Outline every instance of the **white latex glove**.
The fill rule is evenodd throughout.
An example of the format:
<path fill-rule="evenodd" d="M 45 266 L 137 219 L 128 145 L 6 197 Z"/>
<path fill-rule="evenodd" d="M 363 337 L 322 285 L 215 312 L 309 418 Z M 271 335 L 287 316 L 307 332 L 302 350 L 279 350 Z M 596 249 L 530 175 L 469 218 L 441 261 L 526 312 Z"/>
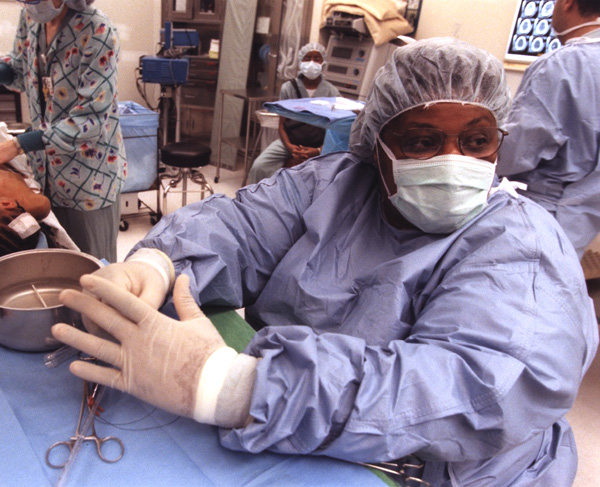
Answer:
<path fill-rule="evenodd" d="M 92 274 L 101 277 L 139 297 L 153 308 L 157 309 L 163 304 L 171 285 L 170 276 L 166 275 L 166 271 L 159 271 L 161 263 L 167 270 L 170 264 L 159 262 L 169 257 L 162 257 L 151 249 L 143 249 L 134 254 L 133 259 L 121 263 L 111 264 L 101 268 Z M 85 328 L 91 333 L 104 338 L 115 340 L 96 324 L 88 312 L 85 309 L 82 313 L 82 318 Z M 135 260 L 135 256 L 146 251 L 146 259 Z M 153 257 L 159 263 L 154 265 L 148 262 Z"/>
<path fill-rule="evenodd" d="M 84 291 L 66 290 L 60 293 L 60 302 L 76 311 L 89 313 L 103 330 L 117 339 L 120 343 L 115 343 L 84 332 L 66 324 L 57 324 L 51 330 L 56 339 L 116 367 L 116 369 L 81 361 L 71 362 L 70 369 L 73 374 L 88 381 L 109 386 L 131 394 L 158 407 L 175 414 L 193 417 L 200 374 L 207 359 L 212 353 L 226 345 L 216 329 L 196 304 L 189 291 L 189 278 L 181 274 L 176 281 L 173 295 L 175 307 L 181 321 L 174 320 L 160 313 L 141 299 L 106 280 L 93 275 L 87 275 L 80 278 Z"/>

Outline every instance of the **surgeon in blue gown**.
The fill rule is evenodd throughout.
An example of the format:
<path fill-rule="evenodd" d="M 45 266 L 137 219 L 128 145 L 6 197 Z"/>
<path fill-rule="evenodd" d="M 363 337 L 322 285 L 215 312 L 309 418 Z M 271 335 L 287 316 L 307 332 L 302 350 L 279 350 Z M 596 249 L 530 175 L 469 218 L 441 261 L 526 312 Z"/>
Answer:
<path fill-rule="evenodd" d="M 544 208 L 515 192 L 510 182 L 495 178 L 495 161 L 510 100 L 501 63 L 490 54 L 461 41 L 443 38 L 419 41 L 397 49 L 377 77 L 351 134 L 351 151 L 327 154 L 240 190 L 234 199 L 218 194 L 164 217 L 135 248 L 127 260 L 81 278 L 84 293 L 72 290 L 61 293 L 61 302 L 84 313 L 88 333 L 60 323 L 52 329 L 56 337 L 115 366 L 108 367 L 77 361 L 69 365 L 73 374 L 126 391 L 168 411 L 220 426 L 221 443 L 230 449 L 330 456 L 353 462 L 381 462 L 415 456 L 425 464 L 416 474 L 432 486 L 571 486 L 578 460 L 573 433 L 565 418 L 598 345 L 598 328 L 577 255 L 558 223 Z M 228 348 L 197 305 L 245 307 L 247 320 L 259 330 L 243 354 Z M 156 310 L 175 283 L 163 311 L 174 305 L 179 321 Z"/>
<path fill-rule="evenodd" d="M 600 231 L 600 3 L 596 0 L 561 0 L 554 3 L 553 26 L 563 47 L 538 59 L 526 70 L 516 95 L 506 126 L 511 135 L 500 150 L 497 173 L 528 185 L 523 193 L 543 206 L 559 221 L 581 258 L 586 247 Z"/>

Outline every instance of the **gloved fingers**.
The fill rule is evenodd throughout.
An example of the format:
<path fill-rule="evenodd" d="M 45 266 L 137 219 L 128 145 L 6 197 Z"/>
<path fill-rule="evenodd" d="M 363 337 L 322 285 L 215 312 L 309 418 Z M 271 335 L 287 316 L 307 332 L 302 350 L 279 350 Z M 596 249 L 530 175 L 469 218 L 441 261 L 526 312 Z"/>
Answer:
<path fill-rule="evenodd" d="M 108 280 L 92 275 L 84 275 L 80 280 L 83 289 L 90 292 L 112 309 L 135 324 L 139 324 L 152 313 L 158 313 L 157 311 L 141 299 L 128 291 L 116 286 Z M 121 342 L 122 340 L 117 334 L 117 329 L 114 334 Z M 101 324 L 103 328 L 112 333 L 110 329 Z M 97 322 L 98 317 L 94 316 Z"/>
<path fill-rule="evenodd" d="M 173 291 L 173 299 L 176 310 L 180 320 L 185 321 L 201 318 L 205 318 L 205 316 L 191 294 L 189 286 L 190 281 L 188 275 L 182 274 L 176 279 Z"/>
<path fill-rule="evenodd" d="M 70 364 L 69 369 L 74 375 L 90 382 L 96 383 L 115 388 L 124 391 L 124 383 L 122 379 L 122 375 L 119 370 L 83 361 L 75 361 Z"/>
<path fill-rule="evenodd" d="M 120 345 L 84 332 L 70 325 L 63 323 L 58 323 L 52 327 L 51 331 L 54 337 L 58 340 L 102 361 L 113 365 L 120 368 L 122 367 L 121 360 Z"/>
<path fill-rule="evenodd" d="M 111 264 L 103 267 L 93 272 L 93 275 L 105 278 L 117 285 L 129 290 L 135 293 L 134 286 L 122 262 L 118 264 Z M 115 341 L 115 338 L 103 330 L 87 312 L 82 312 L 82 320 L 86 330 L 95 335 L 110 340 Z"/>
<path fill-rule="evenodd" d="M 87 293 L 69 289 L 62 291 L 59 296 L 60 302 L 66 306 L 82 314 L 86 314 L 94 318 L 94 323 L 109 335 L 102 338 L 109 339 L 116 338 L 119 342 L 123 342 L 131 333 L 135 331 L 137 324 L 130 321 L 118 311 L 109 305 L 104 303 L 92 292 Z M 96 277 L 88 276 L 93 279 L 101 279 Z M 121 292 L 127 293 L 125 290 Z M 85 280 L 82 276 L 82 281 Z M 93 334 L 98 335 L 98 333 Z"/>
<path fill-rule="evenodd" d="M 87 314 L 82 315 L 82 320 L 85 328 L 88 332 L 93 334 L 97 336 L 103 336 L 104 338 L 108 338 L 107 334 L 103 331 L 101 327 L 94 322 Z"/>
<path fill-rule="evenodd" d="M 152 266 L 140 261 L 127 261 L 121 263 L 111 264 L 101 268 L 93 273 L 94 276 L 103 278 L 143 299 L 155 309 L 158 309 L 163 302 L 168 290 L 163 280 L 156 269 Z"/>
<path fill-rule="evenodd" d="M 154 309 L 159 309 L 163 303 L 167 294 L 165 290 L 164 284 L 162 281 L 154 280 L 148 280 L 146 284 L 141 291 L 138 297 L 148 304 Z"/>
<path fill-rule="evenodd" d="M 127 261 L 123 263 L 124 268 L 129 279 L 126 289 L 147 303 L 154 309 L 158 309 L 163 303 L 168 291 L 168 283 L 165 283 L 163 277 L 155 267 L 143 261 L 137 261 Z M 116 283 L 113 279 L 107 279 Z M 99 277 L 105 277 L 100 274 Z"/>
<path fill-rule="evenodd" d="M 128 270 L 124 263 L 119 263 L 117 264 L 111 264 L 101 268 L 92 273 L 91 275 L 105 279 L 109 281 L 114 285 L 122 288 L 137 295 L 140 291 L 137 287 L 135 280 L 131 278 L 131 274 Z"/>

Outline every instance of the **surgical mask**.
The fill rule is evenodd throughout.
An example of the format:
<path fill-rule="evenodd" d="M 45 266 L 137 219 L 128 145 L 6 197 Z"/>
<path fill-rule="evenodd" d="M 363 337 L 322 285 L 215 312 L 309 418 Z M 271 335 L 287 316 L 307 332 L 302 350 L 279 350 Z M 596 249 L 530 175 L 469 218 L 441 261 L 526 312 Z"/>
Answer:
<path fill-rule="evenodd" d="M 54 7 L 53 0 L 43 0 L 38 4 L 25 3 L 25 7 L 28 13 L 34 21 L 40 23 L 44 23 L 49 22 L 56 18 L 61 12 L 64 5 L 64 0 L 59 7 Z"/>
<path fill-rule="evenodd" d="M 572 32 L 580 28 L 590 26 L 594 26 L 596 25 L 600 26 L 600 17 L 599 17 L 594 21 L 592 21 L 577 25 L 564 30 L 560 32 L 554 30 L 554 32 L 556 36 L 563 36 Z"/>
<path fill-rule="evenodd" d="M 322 64 L 318 63 L 314 61 L 308 62 L 300 62 L 300 70 L 303 75 L 308 79 L 313 80 L 317 78 L 321 75 L 322 69 Z"/>
<path fill-rule="evenodd" d="M 406 159 L 397 159 L 386 144 L 378 138 L 379 143 L 392 162 L 394 180 L 398 191 L 392 195 L 387 187 L 388 198 L 403 217 L 426 233 L 444 234 L 451 233 L 464 225 L 480 213 L 487 205 L 487 200 L 494 178 L 496 164 L 460 154 L 448 154 L 436 156 L 426 160 Z"/>

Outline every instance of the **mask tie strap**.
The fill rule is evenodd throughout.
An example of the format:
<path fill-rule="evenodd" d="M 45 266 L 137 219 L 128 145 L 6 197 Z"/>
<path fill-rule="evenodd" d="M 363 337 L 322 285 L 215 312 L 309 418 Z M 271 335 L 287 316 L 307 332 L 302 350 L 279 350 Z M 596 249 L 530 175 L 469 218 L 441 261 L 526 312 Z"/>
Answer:
<path fill-rule="evenodd" d="M 516 199 L 518 199 L 519 195 L 516 190 L 518 189 L 523 190 L 527 190 L 527 184 L 515 181 L 509 181 L 505 176 L 501 181 L 499 185 L 495 187 L 490 190 L 490 196 L 495 193 L 499 191 L 504 191 L 508 193 Z"/>
<path fill-rule="evenodd" d="M 377 165 L 378 171 L 385 190 L 388 197 L 392 196 L 393 194 L 388 187 L 382 172 L 381 169 L 381 162 L 379 157 L 379 153 L 376 149 Z M 396 160 L 394 155 L 389 148 L 381 139 L 378 134 L 376 139 L 379 144 L 386 154 L 388 158 L 392 161 Z"/>

